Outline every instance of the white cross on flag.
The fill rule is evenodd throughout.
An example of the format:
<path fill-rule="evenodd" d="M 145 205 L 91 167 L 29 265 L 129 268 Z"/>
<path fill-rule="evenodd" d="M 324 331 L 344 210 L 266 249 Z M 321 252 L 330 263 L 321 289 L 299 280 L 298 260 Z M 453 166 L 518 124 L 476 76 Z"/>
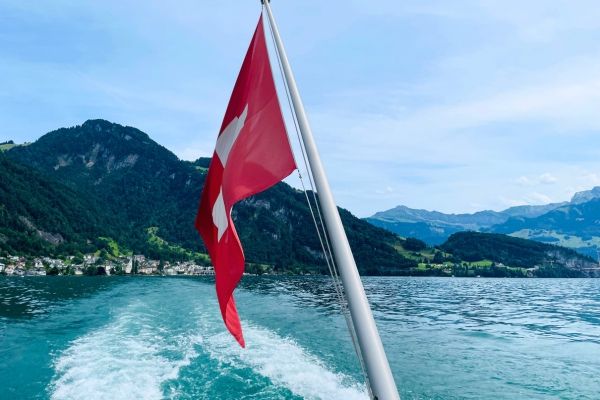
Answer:
<path fill-rule="evenodd" d="M 242 247 L 231 218 L 231 209 L 236 202 L 269 188 L 286 177 L 296 168 L 276 92 L 268 55 L 261 16 L 238 76 L 222 125 L 205 183 L 195 224 L 204 241 L 215 269 L 217 295 L 225 325 L 241 346 L 246 346 L 233 296 L 233 292 L 243 274 L 245 260 Z"/>

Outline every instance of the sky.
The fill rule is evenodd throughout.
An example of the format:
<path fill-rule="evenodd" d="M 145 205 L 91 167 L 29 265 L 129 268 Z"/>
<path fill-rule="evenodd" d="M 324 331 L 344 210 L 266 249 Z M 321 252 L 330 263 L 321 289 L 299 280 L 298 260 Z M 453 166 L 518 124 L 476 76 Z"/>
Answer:
<path fill-rule="evenodd" d="M 600 185 L 600 8 L 596 1 L 572 0 L 484 1 L 384 0 L 372 1 L 272 0 L 273 9 L 337 203 L 362 217 L 400 205 L 456 213 L 569 200 L 573 193 Z M 43 0 L 0 0 L 0 140 L 33 141 L 56 128 L 77 125 L 96 117 L 139 128 L 186 161 L 212 154 L 223 114 L 261 9 L 259 1 L 220 1 Z M 297 187 L 296 176 L 287 181 Z"/>

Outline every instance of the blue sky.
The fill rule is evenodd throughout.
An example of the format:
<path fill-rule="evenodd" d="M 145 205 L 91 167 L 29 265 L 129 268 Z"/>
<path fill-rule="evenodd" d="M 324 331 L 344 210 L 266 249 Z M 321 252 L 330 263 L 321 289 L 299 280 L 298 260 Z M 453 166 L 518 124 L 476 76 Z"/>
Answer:
<path fill-rule="evenodd" d="M 338 204 L 363 217 L 399 204 L 448 212 L 463 212 L 566 200 L 575 192 L 600 184 L 600 8 L 596 1 L 361 1 L 273 0 L 272 4 Z M 77 125 L 90 118 L 102 118 L 139 128 L 186 160 L 211 154 L 231 90 L 260 11 L 259 2 L 131 1 L 40 0 L 34 3 L 17 0 L 0 0 L 0 140 L 31 141 L 58 127 Z"/>

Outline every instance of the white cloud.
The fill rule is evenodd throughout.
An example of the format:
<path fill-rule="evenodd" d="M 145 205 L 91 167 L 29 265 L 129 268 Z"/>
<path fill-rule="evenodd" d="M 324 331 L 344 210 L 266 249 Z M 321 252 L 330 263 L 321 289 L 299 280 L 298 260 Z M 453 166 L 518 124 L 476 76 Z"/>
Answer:
<path fill-rule="evenodd" d="M 537 192 L 531 192 L 524 195 L 523 197 L 511 198 L 500 196 L 500 202 L 506 206 L 506 207 L 510 207 L 522 205 L 540 205 L 552 203 L 553 199 L 549 196 L 545 194 Z"/>
<path fill-rule="evenodd" d="M 517 185 L 522 186 L 533 186 L 542 184 L 547 185 L 556 183 L 559 180 L 555 176 L 547 172 L 535 177 L 530 177 L 523 175 L 519 177 L 514 181 Z"/>
<path fill-rule="evenodd" d="M 597 111 L 600 107 L 600 63 L 594 66 L 597 72 L 587 76 L 574 78 L 571 82 L 557 83 L 553 80 L 541 85 L 518 87 L 472 101 L 459 101 L 452 105 L 427 107 L 413 112 L 411 116 L 397 119 L 398 128 L 410 132 L 448 132 L 495 123 L 537 120 L 559 124 L 567 131 L 584 127 L 591 129 L 600 129 L 600 121 L 597 117 Z"/>
<path fill-rule="evenodd" d="M 541 175 L 540 174 L 539 181 L 540 183 L 545 184 L 553 184 L 557 182 L 557 178 L 551 174 L 549 173 L 545 173 Z"/>

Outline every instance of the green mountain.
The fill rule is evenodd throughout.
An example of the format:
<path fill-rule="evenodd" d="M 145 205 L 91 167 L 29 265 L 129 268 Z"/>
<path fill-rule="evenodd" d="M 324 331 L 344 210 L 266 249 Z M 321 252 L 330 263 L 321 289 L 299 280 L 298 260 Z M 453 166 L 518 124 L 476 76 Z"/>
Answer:
<path fill-rule="evenodd" d="M 2 233 L 10 227 L 10 237 L 27 236 L 40 245 L 27 245 L 22 241 L 0 241 L 0 251 L 42 254 L 86 251 L 95 246 L 99 247 L 117 244 L 123 252 L 143 253 L 151 257 L 165 259 L 191 258 L 206 261 L 201 255 L 205 250 L 193 224 L 209 160 L 205 158 L 192 162 L 183 161 L 139 130 L 100 120 L 89 120 L 82 125 L 50 132 L 28 146 L 15 146 L 3 153 L 7 167 L 2 176 L 8 189 L 16 181 L 25 182 L 32 179 L 38 186 L 24 187 L 18 198 L 12 196 L 9 203 L 0 197 L 1 208 L 7 216 L 1 225 Z M 267 191 L 241 202 L 235 206 L 232 214 L 249 263 L 262 264 L 275 271 L 322 272 L 326 269 L 304 194 L 282 182 Z M 401 241 L 397 236 L 360 220 L 347 211 L 339 209 L 360 270 L 367 274 L 396 274 L 414 265 L 414 261 L 404 257 L 396 247 Z M 58 243 L 38 231 L 50 233 L 64 239 Z M 33 204 L 24 208 L 17 205 L 28 197 Z M 43 185 L 46 191 L 36 188 Z"/>
<path fill-rule="evenodd" d="M 462 260 L 469 262 L 483 260 L 488 260 L 508 266 L 518 266 L 522 268 L 535 269 L 537 276 L 567 276 L 571 277 L 594 276 L 600 276 L 600 266 L 589 257 L 582 255 L 573 250 L 562 247 L 500 234 L 496 234 L 473 232 L 460 232 L 453 235 L 439 248 Z"/>
<path fill-rule="evenodd" d="M 92 250 L 93 246 L 88 246 L 87 239 L 99 236 L 100 232 L 97 227 L 103 225 L 101 215 L 87 199 L 76 191 L 47 176 L 12 161 L 0 153 L 0 248 L 8 253 L 51 254 L 58 252 L 69 252 L 75 249 Z"/>

